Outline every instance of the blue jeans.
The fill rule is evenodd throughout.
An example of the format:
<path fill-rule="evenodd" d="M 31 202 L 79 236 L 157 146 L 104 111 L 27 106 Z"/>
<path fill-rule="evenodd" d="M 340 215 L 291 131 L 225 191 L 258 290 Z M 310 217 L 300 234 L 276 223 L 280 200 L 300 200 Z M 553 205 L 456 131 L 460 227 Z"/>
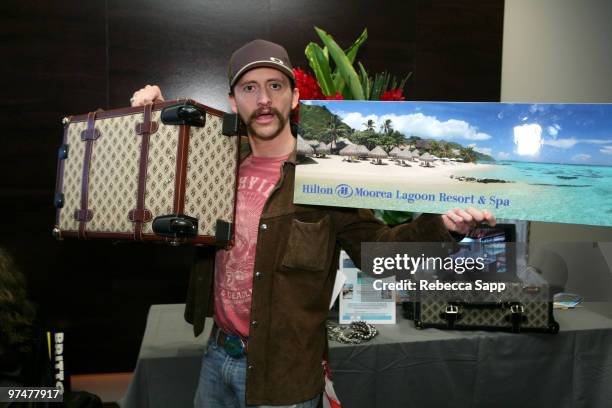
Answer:
<path fill-rule="evenodd" d="M 200 408 L 317 408 L 320 396 L 315 397 L 311 400 L 291 405 L 278 406 L 258 405 L 260 406 L 247 405 L 245 400 L 246 394 L 246 357 L 234 358 L 228 355 L 223 348 L 210 339 L 205 349 L 199 381 L 194 400 L 194 407 Z"/>

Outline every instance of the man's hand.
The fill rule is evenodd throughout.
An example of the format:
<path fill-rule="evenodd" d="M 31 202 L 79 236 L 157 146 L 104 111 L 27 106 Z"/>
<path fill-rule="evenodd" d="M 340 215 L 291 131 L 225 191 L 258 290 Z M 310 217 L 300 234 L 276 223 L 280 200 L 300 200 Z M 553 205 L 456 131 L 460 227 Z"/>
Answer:
<path fill-rule="evenodd" d="M 162 95 L 161 90 L 157 85 L 146 85 L 145 87 L 135 92 L 130 100 L 132 107 L 143 106 L 148 103 L 157 102 L 163 102 L 164 100 Z"/>
<path fill-rule="evenodd" d="M 495 226 L 496 222 L 495 216 L 487 210 L 480 210 L 473 208 L 469 208 L 464 210 L 456 208 L 449 211 L 442 215 L 442 218 L 445 226 L 449 231 L 453 231 L 463 235 L 468 234 L 471 229 L 476 225 L 484 221 L 491 226 Z"/>

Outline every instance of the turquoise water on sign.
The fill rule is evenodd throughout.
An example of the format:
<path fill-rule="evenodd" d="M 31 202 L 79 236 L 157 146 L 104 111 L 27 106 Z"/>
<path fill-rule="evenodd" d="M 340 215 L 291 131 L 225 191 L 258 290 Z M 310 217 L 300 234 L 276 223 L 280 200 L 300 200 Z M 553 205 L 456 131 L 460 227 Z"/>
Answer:
<path fill-rule="evenodd" d="M 598 166 L 563 164 L 521 162 L 501 161 L 487 169 L 478 169 L 458 171 L 454 174 L 482 178 L 496 178 L 541 187 L 541 195 L 533 197 L 533 201 L 543 201 L 541 219 L 576 220 L 572 222 L 589 224 L 612 225 L 612 166 Z"/>

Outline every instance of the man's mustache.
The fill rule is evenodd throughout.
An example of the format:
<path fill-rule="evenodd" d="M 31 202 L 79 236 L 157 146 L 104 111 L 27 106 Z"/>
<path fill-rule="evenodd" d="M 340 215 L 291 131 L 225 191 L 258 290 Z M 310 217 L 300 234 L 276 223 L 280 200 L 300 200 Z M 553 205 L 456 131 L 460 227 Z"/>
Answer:
<path fill-rule="evenodd" d="M 255 121 L 257 117 L 265 113 L 269 113 L 275 115 L 278 119 L 282 119 L 280 112 L 275 108 L 271 107 L 269 108 L 259 108 L 254 111 L 251 115 L 249 119 L 249 122 Z"/>

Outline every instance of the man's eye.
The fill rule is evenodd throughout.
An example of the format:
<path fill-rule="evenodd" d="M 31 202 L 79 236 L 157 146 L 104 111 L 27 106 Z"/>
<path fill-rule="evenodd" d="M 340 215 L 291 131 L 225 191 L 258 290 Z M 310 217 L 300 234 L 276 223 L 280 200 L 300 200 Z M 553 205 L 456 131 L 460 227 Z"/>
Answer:
<path fill-rule="evenodd" d="M 249 92 L 249 93 L 254 91 L 255 87 L 252 85 L 246 85 L 243 87 L 243 91 L 245 92 Z"/>
<path fill-rule="evenodd" d="M 271 83 L 270 86 L 273 90 L 280 90 L 282 88 L 282 84 L 278 83 Z"/>

